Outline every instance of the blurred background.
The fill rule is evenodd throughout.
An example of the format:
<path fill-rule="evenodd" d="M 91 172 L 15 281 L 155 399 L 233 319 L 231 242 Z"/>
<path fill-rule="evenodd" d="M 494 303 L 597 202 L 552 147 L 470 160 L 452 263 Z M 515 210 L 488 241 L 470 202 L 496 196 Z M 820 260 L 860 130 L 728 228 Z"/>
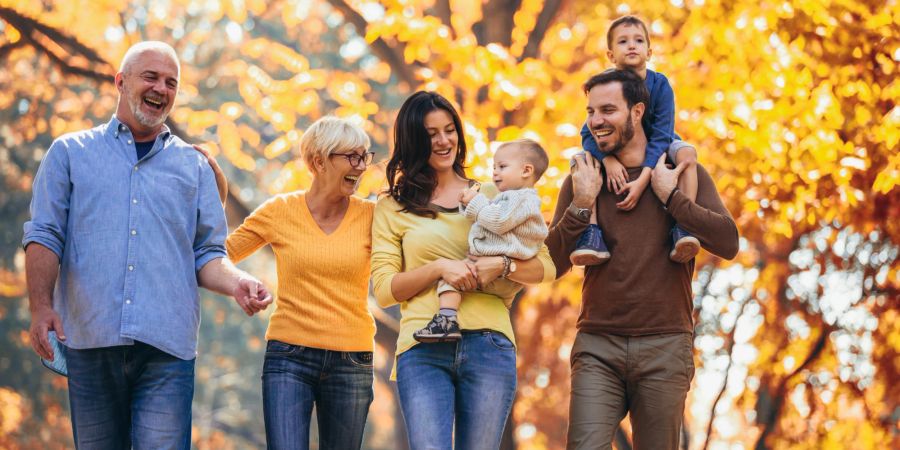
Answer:
<path fill-rule="evenodd" d="M 30 347 L 23 253 L 20 244 L 34 173 L 54 137 L 106 122 L 114 111 L 117 95 L 111 80 L 126 49 L 138 40 L 153 39 L 172 43 L 182 59 L 182 84 L 169 124 L 182 139 L 211 147 L 231 181 L 227 213 L 232 228 L 271 194 L 306 188 L 311 178 L 298 157 L 298 140 L 309 123 L 324 115 L 356 116 L 372 137 L 379 164 L 368 170 L 358 195 L 374 198 L 384 187 L 384 161 L 391 149 L 391 128 L 401 101 L 417 89 L 436 90 L 456 102 L 464 118 L 471 177 L 489 178 L 492 150 L 501 141 L 530 136 L 548 148 L 552 165 L 539 186 L 548 220 L 571 155 L 579 150 L 585 103 L 580 84 L 607 66 L 605 33 L 610 20 L 627 13 L 640 15 L 651 29 L 651 68 L 667 74 L 676 94 L 676 132 L 697 146 L 701 163 L 710 171 L 741 232 L 741 254 L 728 263 L 701 252 L 694 283 L 696 374 L 684 414 L 683 449 L 900 449 L 900 187 L 900 7 L 896 0 L 580 0 L 220 0 L 0 0 L 0 406 L 0 449 L 72 448 L 65 379 L 44 369 Z M 193 423 L 193 443 L 198 449 L 264 448 L 260 379 L 267 314 L 248 319 L 231 300 L 204 292 Z M 568 361 L 579 311 L 581 272 L 574 271 L 557 282 L 528 289 L 511 309 L 519 342 L 519 388 L 503 449 L 564 449 L 569 383 Z M 396 311 L 371 305 L 378 322 L 375 398 L 366 433 L 366 449 L 405 449 L 406 441 L 393 383 L 387 380 L 398 327 Z M 263 252 L 241 265 L 274 287 L 276 281 L 272 254 Z M 615 437 L 618 450 L 632 448 L 627 419 Z"/>

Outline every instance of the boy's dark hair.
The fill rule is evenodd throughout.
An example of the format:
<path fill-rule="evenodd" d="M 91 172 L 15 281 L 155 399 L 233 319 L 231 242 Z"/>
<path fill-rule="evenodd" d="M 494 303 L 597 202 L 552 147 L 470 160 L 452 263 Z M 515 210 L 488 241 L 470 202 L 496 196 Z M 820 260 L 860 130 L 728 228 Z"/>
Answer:
<path fill-rule="evenodd" d="M 394 127 L 394 149 L 386 169 L 389 195 L 403 207 L 403 212 L 409 212 L 419 216 L 436 217 L 436 212 L 429 205 L 432 195 L 437 184 L 436 173 L 428 163 L 432 150 L 431 138 L 424 125 L 425 116 L 436 110 L 442 110 L 448 113 L 452 120 L 458 136 L 458 152 L 453 164 L 453 171 L 462 178 L 466 178 L 463 164 L 466 157 L 466 145 L 460 116 L 449 100 L 436 92 L 418 91 L 408 98 L 400 108 Z"/>
<path fill-rule="evenodd" d="M 649 105 L 649 93 L 643 80 L 636 74 L 630 70 L 614 69 L 610 69 L 595 75 L 584 83 L 583 88 L 585 94 L 588 94 L 591 89 L 598 85 L 603 85 L 616 82 L 621 84 L 623 96 L 627 103 L 629 109 L 638 103 L 642 103 L 646 106 Z"/>
<path fill-rule="evenodd" d="M 534 181 L 537 182 L 542 176 L 549 166 L 549 159 L 545 150 L 539 143 L 531 139 L 525 138 L 507 142 L 500 145 L 498 149 L 510 146 L 519 146 L 524 150 L 523 155 L 524 159 L 534 167 Z"/>
<path fill-rule="evenodd" d="M 610 50 L 612 47 L 613 31 L 620 26 L 627 25 L 640 26 L 643 31 L 649 48 L 650 40 L 648 30 L 645 23 L 637 17 L 632 15 L 626 15 L 616 19 L 611 23 L 607 33 L 607 45 Z"/>

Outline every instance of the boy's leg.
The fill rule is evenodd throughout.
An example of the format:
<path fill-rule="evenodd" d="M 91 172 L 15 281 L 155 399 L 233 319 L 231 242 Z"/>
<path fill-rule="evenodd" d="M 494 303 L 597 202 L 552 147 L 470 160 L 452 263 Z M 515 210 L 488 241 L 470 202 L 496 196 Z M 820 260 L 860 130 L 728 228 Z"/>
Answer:
<path fill-rule="evenodd" d="M 694 147 L 684 141 L 674 140 L 668 150 L 669 159 L 677 164 L 688 163 L 686 169 L 681 173 L 678 183 L 678 189 L 684 193 L 692 201 L 696 201 L 698 187 L 697 174 L 697 153 Z M 700 243 L 696 238 L 682 228 L 676 223 L 672 230 L 673 247 L 669 258 L 678 263 L 686 263 L 695 257 L 700 249 Z"/>
<path fill-rule="evenodd" d="M 456 313 L 461 302 L 461 294 L 450 285 L 442 280 L 439 280 L 437 290 L 439 298 L 440 311 L 434 315 L 430 322 L 423 328 L 414 332 L 414 339 L 423 343 L 427 343 L 457 341 L 461 338 L 461 334 L 457 320 Z"/>

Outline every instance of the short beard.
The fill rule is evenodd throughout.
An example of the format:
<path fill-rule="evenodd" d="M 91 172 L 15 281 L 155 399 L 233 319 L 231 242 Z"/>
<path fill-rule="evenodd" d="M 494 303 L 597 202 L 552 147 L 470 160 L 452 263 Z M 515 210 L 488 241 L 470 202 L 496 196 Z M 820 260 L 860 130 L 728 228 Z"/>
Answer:
<path fill-rule="evenodd" d="M 605 153 L 611 154 L 615 154 L 619 152 L 631 141 L 634 136 L 635 132 L 631 117 L 631 111 L 629 108 L 628 120 L 627 120 L 623 131 L 619 133 L 619 137 L 614 144 L 604 143 L 595 140 L 600 150 Z"/>
<path fill-rule="evenodd" d="M 139 109 L 142 101 L 140 97 L 135 99 L 133 96 L 126 94 L 129 107 L 134 117 L 138 122 L 141 125 L 148 128 L 154 128 L 158 127 L 164 123 L 167 117 L 167 114 L 162 114 L 156 118 L 150 117 L 145 114 Z"/>

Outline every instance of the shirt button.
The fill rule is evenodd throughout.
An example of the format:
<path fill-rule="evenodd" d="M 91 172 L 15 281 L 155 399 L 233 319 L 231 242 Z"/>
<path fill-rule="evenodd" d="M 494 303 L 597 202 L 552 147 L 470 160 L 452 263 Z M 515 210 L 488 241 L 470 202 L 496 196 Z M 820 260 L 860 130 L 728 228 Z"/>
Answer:
<path fill-rule="evenodd" d="M 132 140 L 128 139 L 130 140 L 127 140 L 128 145 L 129 144 L 132 144 Z"/>
<path fill-rule="evenodd" d="M 131 300 L 130 299 L 126 299 L 125 303 L 127 304 L 131 304 Z"/>
<path fill-rule="evenodd" d="M 136 230 L 131 230 L 131 235 L 135 235 L 137 234 Z"/>
<path fill-rule="evenodd" d="M 128 268 L 129 271 L 133 271 L 134 270 L 134 266 L 133 265 L 129 265 Z"/>
<path fill-rule="evenodd" d="M 135 171 L 137 171 L 138 170 L 138 166 L 136 164 L 133 169 Z"/>
<path fill-rule="evenodd" d="M 133 199 L 132 202 L 133 204 L 137 204 L 138 203 L 137 199 Z"/>

